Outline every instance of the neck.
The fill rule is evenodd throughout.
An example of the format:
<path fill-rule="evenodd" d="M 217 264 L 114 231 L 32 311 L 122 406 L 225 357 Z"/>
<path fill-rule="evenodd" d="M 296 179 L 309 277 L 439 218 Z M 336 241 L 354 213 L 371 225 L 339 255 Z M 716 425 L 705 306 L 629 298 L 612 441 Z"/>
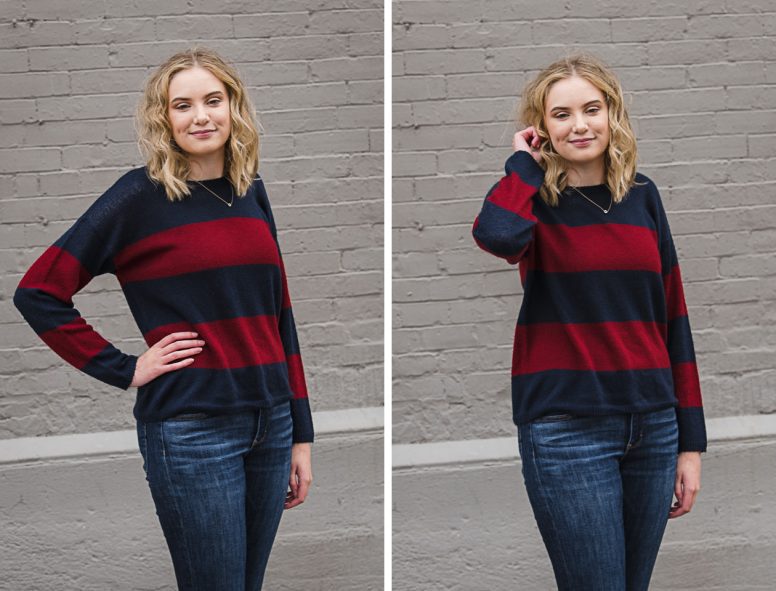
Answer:
<path fill-rule="evenodd" d="M 216 153 L 203 156 L 190 156 L 190 172 L 188 178 L 190 180 L 201 180 L 219 178 L 224 175 L 224 153 L 223 148 Z"/>
<path fill-rule="evenodd" d="M 568 184 L 572 186 L 586 186 L 599 185 L 605 183 L 606 179 L 603 161 L 591 162 L 593 163 L 579 164 L 566 167 L 567 178 Z"/>

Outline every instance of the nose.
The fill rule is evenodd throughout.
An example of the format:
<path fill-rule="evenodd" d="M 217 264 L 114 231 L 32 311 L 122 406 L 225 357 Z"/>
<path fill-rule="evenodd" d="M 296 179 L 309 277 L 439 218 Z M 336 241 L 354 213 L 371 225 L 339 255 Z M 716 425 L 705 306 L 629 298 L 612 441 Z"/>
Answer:
<path fill-rule="evenodd" d="M 587 124 L 584 115 L 576 115 L 574 122 L 574 132 L 579 133 L 587 129 Z"/>
<path fill-rule="evenodd" d="M 195 122 L 199 124 L 207 122 L 208 118 L 206 110 L 204 106 L 196 107 L 195 114 L 194 113 Z"/>

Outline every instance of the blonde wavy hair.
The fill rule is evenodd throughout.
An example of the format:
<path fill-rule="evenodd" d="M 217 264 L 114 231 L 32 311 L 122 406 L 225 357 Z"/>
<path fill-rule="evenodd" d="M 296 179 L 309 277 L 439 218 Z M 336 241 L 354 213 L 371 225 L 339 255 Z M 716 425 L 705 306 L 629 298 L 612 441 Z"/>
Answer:
<path fill-rule="evenodd" d="M 635 180 L 637 155 L 636 138 L 631 126 L 620 83 L 615 74 L 598 58 L 586 53 L 577 53 L 558 60 L 544 69 L 524 88 L 517 113 L 517 124 L 523 123 L 525 127 L 533 126 L 541 139 L 540 153 L 543 159 L 541 165 L 545 170 L 544 181 L 540 190 L 540 197 L 549 205 L 555 207 L 559 202 L 559 196 L 568 186 L 567 173 L 564 167 L 564 160 L 553 148 L 544 120 L 547 96 L 552 85 L 558 81 L 574 76 L 583 78 L 602 91 L 607 105 L 610 136 L 609 144 L 604 156 L 606 177 L 605 183 L 610 190 L 615 203 L 619 203 L 624 199 L 631 187 L 637 184 Z"/>
<path fill-rule="evenodd" d="M 192 192 L 186 182 L 191 171 L 189 158 L 174 140 L 168 113 L 169 89 L 171 78 L 179 72 L 195 67 L 201 67 L 209 71 L 224 84 L 229 98 L 231 131 L 225 146 L 224 174 L 235 188 L 238 197 L 244 197 L 256 176 L 259 163 L 259 125 L 257 115 L 238 72 L 214 51 L 206 48 L 193 47 L 172 56 L 157 68 L 147 80 L 140 100 L 137 106 L 134 123 L 140 150 L 145 160 L 149 177 L 164 186 L 167 197 L 170 201 L 182 200 Z"/>

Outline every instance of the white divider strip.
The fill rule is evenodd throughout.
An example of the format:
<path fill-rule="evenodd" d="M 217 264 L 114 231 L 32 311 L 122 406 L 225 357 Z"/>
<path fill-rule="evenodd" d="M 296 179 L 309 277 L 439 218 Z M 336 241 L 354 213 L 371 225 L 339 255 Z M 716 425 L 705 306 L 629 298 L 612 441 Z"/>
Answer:
<path fill-rule="evenodd" d="M 0 464 L 15 463 L 69 457 L 90 456 L 134 452 L 138 451 L 136 430 L 124 430 L 43 437 L 16 438 L 0 440 Z M 383 407 L 367 407 L 328 411 L 313 412 L 313 420 L 316 436 L 374 430 L 383 428 Z"/>
<path fill-rule="evenodd" d="M 393 445 L 393 468 L 409 468 L 423 466 L 510 460 L 519 458 L 517 435 L 511 437 L 457 441 L 449 441 L 415 444 Z M 710 443 L 747 439 L 776 437 L 776 415 L 750 415 L 706 419 L 707 435 Z"/>

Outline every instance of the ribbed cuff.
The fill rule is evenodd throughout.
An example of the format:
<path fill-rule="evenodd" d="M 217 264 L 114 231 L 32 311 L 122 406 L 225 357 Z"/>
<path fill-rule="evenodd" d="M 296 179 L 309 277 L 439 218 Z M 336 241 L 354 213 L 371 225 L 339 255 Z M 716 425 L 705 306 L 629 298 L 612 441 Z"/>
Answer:
<path fill-rule="evenodd" d="M 679 452 L 692 451 L 705 452 L 707 448 L 707 439 L 704 416 L 702 407 L 676 408 L 679 433 Z"/>
<path fill-rule="evenodd" d="M 308 398 L 293 398 L 291 401 L 291 411 L 293 422 L 293 443 L 312 443 L 314 440 L 314 432 L 311 412 Z"/>

